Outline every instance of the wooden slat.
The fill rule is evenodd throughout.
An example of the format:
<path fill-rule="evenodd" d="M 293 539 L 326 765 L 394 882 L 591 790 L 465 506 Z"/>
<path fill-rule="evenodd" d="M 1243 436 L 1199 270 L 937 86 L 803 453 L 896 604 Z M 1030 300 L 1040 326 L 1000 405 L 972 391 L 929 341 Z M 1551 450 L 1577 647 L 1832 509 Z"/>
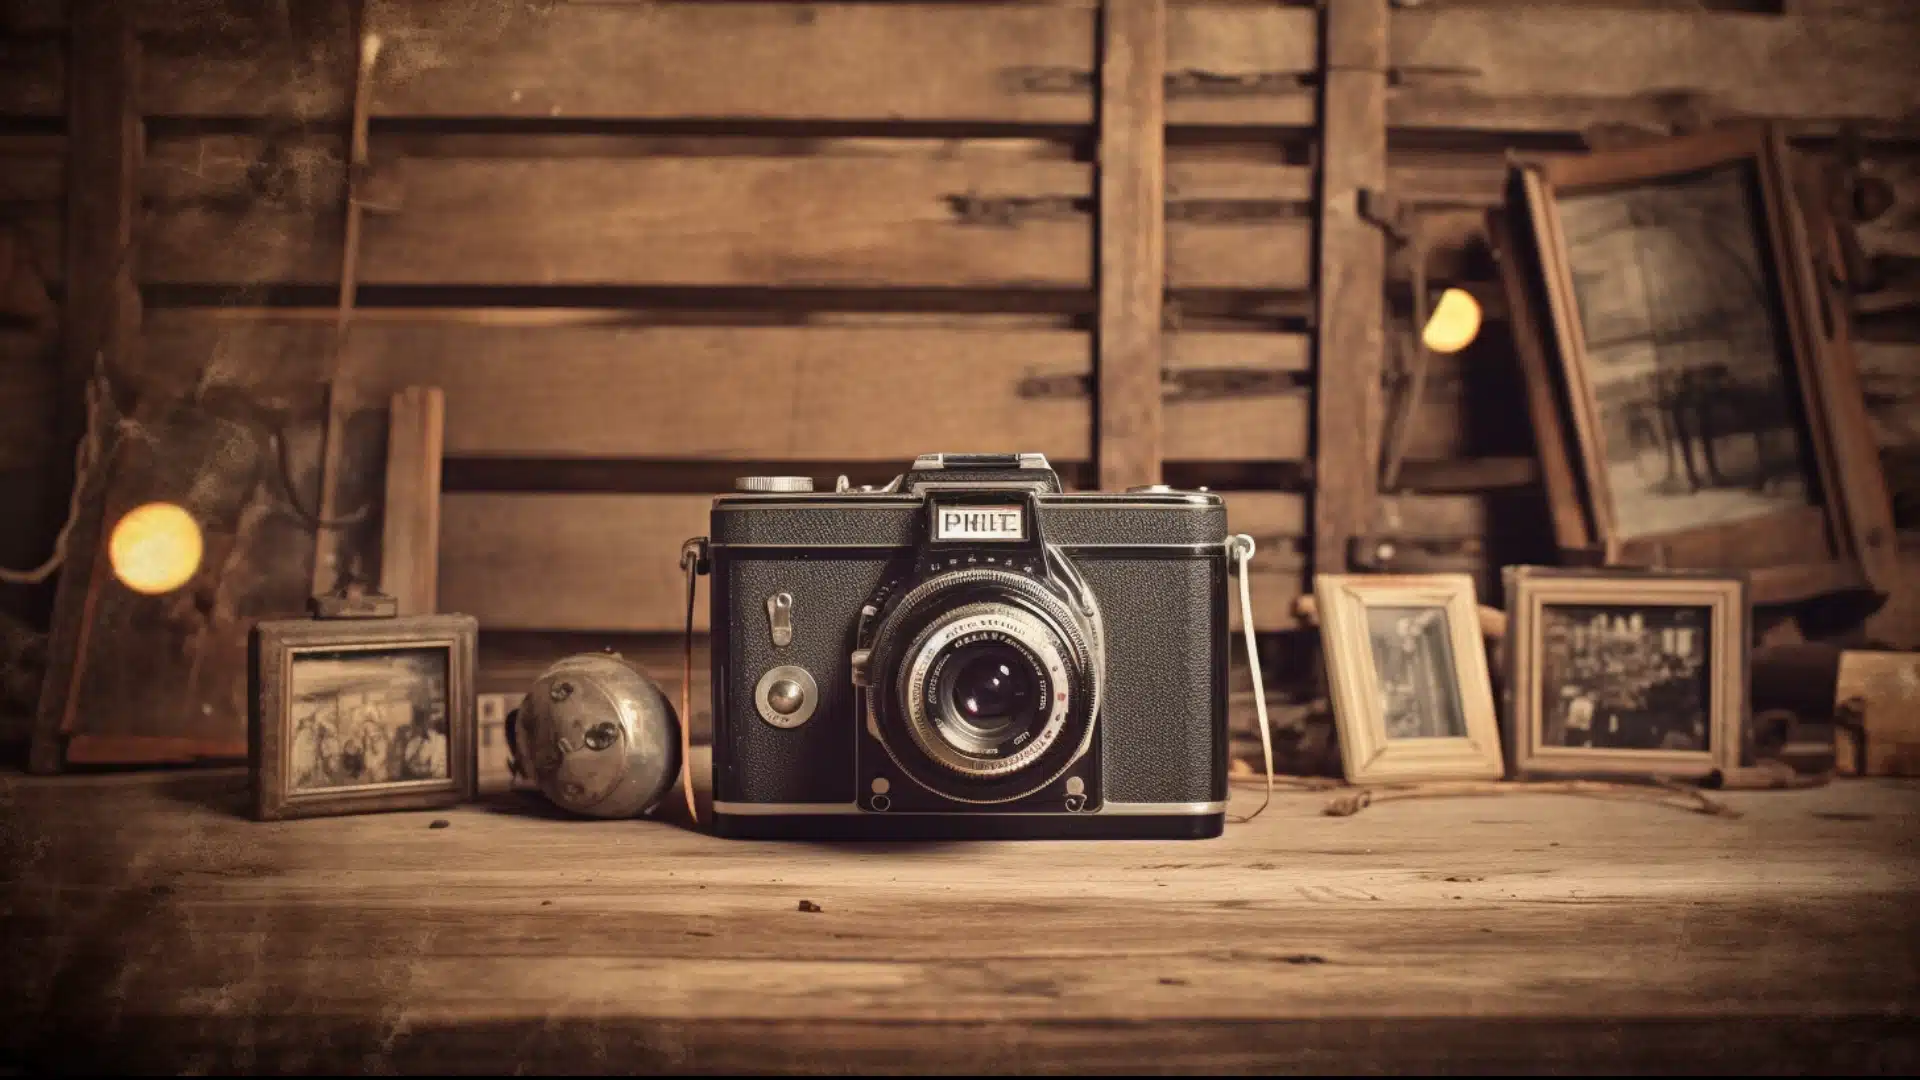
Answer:
<path fill-rule="evenodd" d="M 1344 572 L 1348 541 L 1366 528 L 1378 477 L 1385 247 L 1383 231 L 1359 214 L 1362 191 L 1382 188 L 1386 180 L 1386 88 L 1387 10 L 1385 0 L 1354 0 L 1326 8 L 1317 311 L 1313 542 L 1314 573 Z"/>
<path fill-rule="evenodd" d="M 708 533 L 709 495 L 586 495 L 452 493 L 444 497 L 439 601 L 444 610 L 473 615 L 493 630 L 571 630 L 617 632 L 671 632 L 684 626 L 683 579 L 676 559 L 683 540 Z M 1274 493 L 1229 495 L 1229 526 L 1253 535 L 1262 548 L 1254 563 L 1256 619 L 1262 628 L 1290 623 L 1288 606 L 1300 590 L 1300 560 L 1294 548 L 1302 521 L 1299 496 Z M 708 629 L 707 606 L 698 604 L 695 629 Z"/>
<path fill-rule="evenodd" d="M 1855 19 L 1829 19 L 1700 12 L 1623 12 L 1545 5 L 1524 10 L 1459 8 L 1396 11 L 1390 36 L 1391 62 L 1399 78 L 1387 112 L 1394 127 L 1575 131 L 1600 123 L 1670 124 L 1677 119 L 1758 116 L 1794 121 L 1909 120 L 1920 108 L 1920 83 L 1911 78 L 1912 59 L 1920 50 L 1920 33 L 1914 26 Z"/>
<path fill-rule="evenodd" d="M 366 319 L 349 338 L 349 360 L 367 400 L 381 400 L 406 385 L 438 385 L 447 395 L 447 453 L 461 457 L 903 461 L 933 445 L 981 452 L 1019 445 L 1061 461 L 1089 461 L 1092 445 L 1091 336 L 1062 330 L 875 327 L 518 326 L 437 320 L 424 312 L 407 320 Z M 1279 333 L 1170 333 L 1162 393 L 1165 457 L 1177 461 L 1302 461 L 1307 457 L 1309 414 L 1304 336 Z M 269 407 L 291 407 L 323 372 L 331 328 L 322 320 L 235 319 L 213 312 L 170 310 L 151 315 L 143 385 L 158 393 L 223 386 L 271 366 L 275 383 L 248 383 Z M 1471 428 L 1504 419 L 1475 413 L 1456 378 L 1435 378 L 1409 456 L 1420 460 L 1456 456 L 1469 450 Z"/>
<path fill-rule="evenodd" d="M 436 613 L 442 463 L 444 442 L 444 394 L 439 388 L 412 386 L 395 393 L 390 402 L 380 570 L 381 591 L 397 599 L 399 615 L 420 615 Z"/>
<path fill-rule="evenodd" d="M 1167 10 L 1165 0 L 1134 0 L 1106 6 L 1101 23 L 1101 100 L 1099 150 L 1098 296 L 1096 460 L 1100 487 L 1111 491 L 1159 483 L 1163 448 L 1162 385 L 1162 316 L 1167 274 L 1165 203 L 1165 112 L 1164 85 Z"/>
<path fill-rule="evenodd" d="M 363 284 L 736 285 L 875 287 L 1092 287 L 1094 251 L 1092 166 L 1067 162 L 829 157 L 777 158 L 726 157 L 621 159 L 404 159 L 388 164 L 373 184 L 363 252 Z M 339 150 L 318 139 L 270 149 L 251 137 L 217 136 L 156 144 L 146 186 L 152 213 L 141 273 L 148 282 L 331 282 L 338 273 Z M 1172 287 L 1299 290 L 1309 283 L 1310 222 L 1303 214 L 1215 212 L 1205 205 L 1169 210 L 1167 277 Z M 1273 191 L 1298 191 L 1297 169 L 1272 166 Z M 259 161 L 283 188 L 262 199 Z"/>
<path fill-rule="evenodd" d="M 64 354 L 55 402 L 56 440 L 51 466 L 52 520 L 64 520 L 69 513 L 67 493 L 78 481 L 84 484 L 79 517 L 67 541 L 71 561 L 63 566 L 55 596 L 46 673 L 36 721 L 30 763 L 35 772 L 57 771 L 84 672 L 88 639 L 102 577 L 102 517 L 106 496 L 104 468 L 89 476 L 76 476 L 65 454 L 88 430 L 87 386 L 99 373 L 113 376 L 138 367 L 141 302 L 132 273 L 142 145 L 141 123 L 134 106 L 137 51 L 131 19 L 113 0 L 75 0 L 68 36 L 74 62 L 67 97 L 67 212 L 65 226 L 67 280 L 63 305 Z"/>

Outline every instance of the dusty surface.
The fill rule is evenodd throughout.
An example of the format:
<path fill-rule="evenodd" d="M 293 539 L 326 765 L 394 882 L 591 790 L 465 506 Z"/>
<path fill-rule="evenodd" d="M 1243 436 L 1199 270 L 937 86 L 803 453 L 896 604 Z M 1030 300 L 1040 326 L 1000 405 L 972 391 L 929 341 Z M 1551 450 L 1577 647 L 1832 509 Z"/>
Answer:
<path fill-rule="evenodd" d="M 1920 1066 L 1920 914 L 1920 783 L 1854 779 L 1822 790 L 1728 795 L 1744 816 L 1718 819 L 1648 804 L 1538 795 L 1392 802 L 1341 820 L 1318 814 L 1326 795 L 1286 794 L 1260 819 L 1211 842 L 874 845 L 764 844 L 717 840 L 666 822 L 557 821 L 516 794 L 459 810 L 269 824 L 242 820 L 245 774 L 224 772 L 2 780 L 6 994 L 0 1039 L 19 1065 L 180 1071 L 641 1070 L 1446 1070 L 1910 1071 Z"/>

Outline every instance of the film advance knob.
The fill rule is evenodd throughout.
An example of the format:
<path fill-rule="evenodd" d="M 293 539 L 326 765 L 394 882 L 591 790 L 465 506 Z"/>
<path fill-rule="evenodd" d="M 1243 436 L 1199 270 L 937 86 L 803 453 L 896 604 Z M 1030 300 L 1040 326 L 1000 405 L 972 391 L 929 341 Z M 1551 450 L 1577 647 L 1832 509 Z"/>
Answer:
<path fill-rule="evenodd" d="M 810 477 L 800 476 L 747 476 L 736 479 L 736 490 L 746 492 L 791 493 L 813 491 L 813 482 Z"/>

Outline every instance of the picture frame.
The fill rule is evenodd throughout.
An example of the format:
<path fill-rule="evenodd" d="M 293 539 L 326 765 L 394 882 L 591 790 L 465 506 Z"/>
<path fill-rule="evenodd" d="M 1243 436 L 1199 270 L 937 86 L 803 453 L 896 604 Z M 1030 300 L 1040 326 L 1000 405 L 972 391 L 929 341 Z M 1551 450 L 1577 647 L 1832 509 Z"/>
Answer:
<path fill-rule="evenodd" d="M 1505 769 L 1487 654 L 1479 623 L 1474 580 L 1467 574 L 1320 574 L 1313 584 L 1345 778 L 1352 784 L 1437 780 L 1500 779 Z"/>
<path fill-rule="evenodd" d="M 1748 757 L 1750 586 L 1744 574 L 1518 566 L 1505 569 L 1504 582 L 1509 611 L 1506 684 L 1509 775 L 1517 778 L 1577 776 L 1696 779 L 1743 765 Z"/>
<path fill-rule="evenodd" d="M 1832 222 L 1804 192 L 1805 178 L 1778 128 L 1743 124 L 1627 148 L 1514 162 L 1505 205 L 1490 216 L 1561 558 L 1571 565 L 1746 571 L 1755 604 L 1788 604 L 1848 590 L 1891 592 L 1897 565 L 1890 505 L 1847 334 L 1845 305 L 1834 297 Z"/>
<path fill-rule="evenodd" d="M 478 621 L 467 615 L 439 614 L 393 617 L 261 620 L 250 635 L 250 698 L 249 751 L 256 819 L 269 820 L 449 807 L 472 800 L 476 793 L 476 719 L 473 680 Z"/>

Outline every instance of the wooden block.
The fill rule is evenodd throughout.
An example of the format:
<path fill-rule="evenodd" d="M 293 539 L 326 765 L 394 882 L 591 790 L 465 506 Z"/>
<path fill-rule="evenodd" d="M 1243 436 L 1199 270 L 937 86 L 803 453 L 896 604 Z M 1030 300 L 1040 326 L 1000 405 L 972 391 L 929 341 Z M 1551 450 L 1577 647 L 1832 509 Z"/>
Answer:
<path fill-rule="evenodd" d="M 392 396 L 387 451 L 383 541 L 380 554 L 381 591 L 396 600 L 400 615 L 433 614 L 436 610 L 442 460 L 444 439 L 444 396 L 439 388 L 414 386 L 402 390 Z"/>
<path fill-rule="evenodd" d="M 1920 653 L 1847 651 L 1841 654 L 1835 704 L 1859 703 L 1864 709 L 1864 732 L 1856 734 L 1842 727 L 1838 739 L 1839 770 L 1845 775 L 1920 777 Z"/>
<path fill-rule="evenodd" d="M 698 495 L 591 495 L 455 493 L 444 496 L 440 586 L 441 607 L 478 617 L 482 625 L 497 630 L 675 633 L 684 627 L 684 578 L 676 561 L 683 540 L 708 533 L 711 497 Z M 1275 492 L 1228 495 L 1230 528 L 1253 535 L 1261 549 L 1254 562 L 1255 618 L 1263 629 L 1288 624 L 1289 606 L 1302 587 L 1297 546 L 1301 522 L 1299 497 Z M 708 630 L 708 607 L 695 607 L 695 630 Z"/>
<path fill-rule="evenodd" d="M 1359 202 L 1363 190 L 1384 188 L 1386 181 L 1387 8 L 1385 0 L 1355 0 L 1327 7 L 1326 22 L 1318 265 L 1313 537 L 1315 574 L 1345 571 L 1348 544 L 1368 523 L 1378 476 L 1386 241 L 1378 226 L 1360 217 Z"/>
<path fill-rule="evenodd" d="M 1097 400 L 1097 459 L 1100 488 L 1113 491 L 1159 483 L 1163 445 L 1162 396 L 1162 313 L 1166 285 L 1164 87 L 1167 9 L 1165 0 L 1134 0 L 1105 7 L 1102 29 L 1100 133 Z"/>

